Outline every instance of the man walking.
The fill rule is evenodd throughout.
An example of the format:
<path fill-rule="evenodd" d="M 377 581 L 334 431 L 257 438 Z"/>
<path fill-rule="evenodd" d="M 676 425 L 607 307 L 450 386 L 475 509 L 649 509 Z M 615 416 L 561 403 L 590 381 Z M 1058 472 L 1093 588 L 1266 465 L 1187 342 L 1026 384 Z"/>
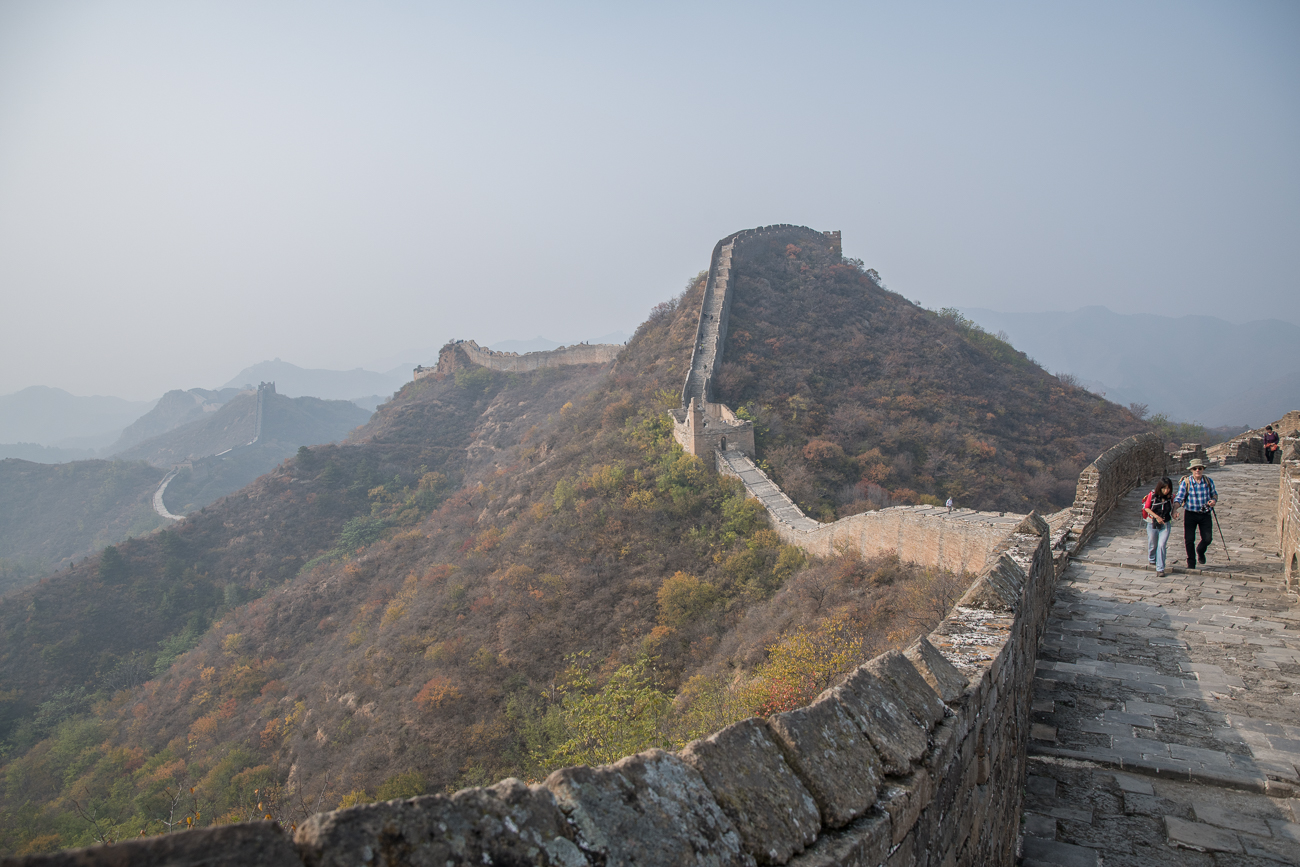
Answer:
<path fill-rule="evenodd" d="M 1192 475 L 1181 480 L 1173 501 L 1184 506 L 1184 538 L 1189 570 L 1206 562 L 1205 554 L 1212 541 L 1212 511 L 1217 501 L 1217 492 L 1213 480 L 1204 473 L 1205 463 L 1199 459 L 1195 459 L 1188 465 Z M 1198 527 L 1200 531 L 1200 544 L 1196 545 L 1196 535 Z"/>

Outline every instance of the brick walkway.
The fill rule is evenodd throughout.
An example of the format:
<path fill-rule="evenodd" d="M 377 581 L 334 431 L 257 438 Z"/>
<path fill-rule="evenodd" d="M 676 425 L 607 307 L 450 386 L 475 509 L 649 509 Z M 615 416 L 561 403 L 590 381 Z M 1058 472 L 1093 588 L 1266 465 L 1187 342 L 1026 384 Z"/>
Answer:
<path fill-rule="evenodd" d="M 1279 469 L 1265 465 L 1236 465 L 1212 471 L 1223 503 L 1218 510 L 1231 564 L 1217 535 L 1205 566 L 1192 572 L 1179 568 L 1160 579 L 1147 563 L 1145 530 L 1137 515 L 1148 485 L 1132 492 L 1062 575 L 1038 664 L 1023 829 L 1022 865 L 1228 865 L 1300 864 L 1300 605 L 1282 590 L 1275 517 Z M 1180 520 L 1170 536 L 1169 563 L 1185 563 Z"/>

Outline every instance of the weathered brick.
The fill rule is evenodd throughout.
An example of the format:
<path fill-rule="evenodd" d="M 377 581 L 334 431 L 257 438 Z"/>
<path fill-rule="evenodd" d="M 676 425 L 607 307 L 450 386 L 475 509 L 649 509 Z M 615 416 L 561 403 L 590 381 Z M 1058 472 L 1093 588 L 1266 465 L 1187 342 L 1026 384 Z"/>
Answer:
<path fill-rule="evenodd" d="M 728 727 L 705 739 L 692 742 L 680 753 L 682 760 L 698 771 L 719 805 L 734 825 L 745 849 L 759 864 L 782 864 L 814 841 L 821 825 L 817 804 L 787 763 L 763 720 L 749 719 Z"/>
<path fill-rule="evenodd" d="M 713 867 L 754 864 L 753 858 L 743 850 L 738 832 L 713 798 L 699 773 L 675 755 L 652 749 L 599 768 L 577 767 L 556 771 L 544 783 L 575 827 L 578 846 L 604 864 L 669 865 L 697 864 Z"/>
<path fill-rule="evenodd" d="M 868 739 L 851 720 L 841 704 L 827 693 L 811 705 L 770 717 L 769 722 L 787 759 L 813 796 L 821 813 L 823 824 L 830 827 L 841 827 L 864 813 L 875 803 L 882 776 L 880 759 Z"/>
<path fill-rule="evenodd" d="M 296 841 L 308 867 L 349 867 L 360 864 L 370 867 L 438 867 L 450 863 L 508 863 L 581 867 L 589 862 L 576 845 L 573 834 L 549 791 L 509 778 L 489 788 L 464 790 L 451 797 L 438 795 L 366 805 L 314 815 L 297 830 Z"/>
<path fill-rule="evenodd" d="M 886 773 L 900 775 L 908 774 L 913 763 L 920 761 L 926 751 L 928 734 L 926 729 L 907 708 L 897 689 L 871 672 L 866 666 L 860 666 L 845 682 L 831 692 L 875 748 L 882 761 Z"/>
<path fill-rule="evenodd" d="M 867 669 L 893 686 L 908 709 L 928 730 L 944 718 L 946 711 L 944 704 L 907 658 L 897 651 L 887 651 L 866 664 Z"/>
<path fill-rule="evenodd" d="M 903 653 L 940 698 L 947 703 L 953 703 L 964 694 L 969 682 L 925 637 L 921 637 Z"/>

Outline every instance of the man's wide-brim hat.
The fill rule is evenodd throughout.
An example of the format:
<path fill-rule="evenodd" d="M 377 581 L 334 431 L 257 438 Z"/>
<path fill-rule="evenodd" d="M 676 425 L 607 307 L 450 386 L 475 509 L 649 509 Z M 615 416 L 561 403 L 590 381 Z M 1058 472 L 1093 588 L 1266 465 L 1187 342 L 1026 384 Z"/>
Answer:
<path fill-rule="evenodd" d="M 1204 469 L 1207 465 L 1200 459 L 1194 459 L 1188 464 L 1188 469 L 1200 468 Z"/>

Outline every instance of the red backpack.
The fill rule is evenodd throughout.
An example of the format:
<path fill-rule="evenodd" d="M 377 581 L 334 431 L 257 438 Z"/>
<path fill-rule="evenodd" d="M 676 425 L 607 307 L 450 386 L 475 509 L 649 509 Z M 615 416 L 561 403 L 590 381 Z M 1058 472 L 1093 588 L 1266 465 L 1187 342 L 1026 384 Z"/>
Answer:
<path fill-rule="evenodd" d="M 1144 520 L 1148 519 L 1147 511 L 1151 506 L 1154 494 L 1154 490 L 1150 491 L 1144 499 L 1140 516 Z"/>

